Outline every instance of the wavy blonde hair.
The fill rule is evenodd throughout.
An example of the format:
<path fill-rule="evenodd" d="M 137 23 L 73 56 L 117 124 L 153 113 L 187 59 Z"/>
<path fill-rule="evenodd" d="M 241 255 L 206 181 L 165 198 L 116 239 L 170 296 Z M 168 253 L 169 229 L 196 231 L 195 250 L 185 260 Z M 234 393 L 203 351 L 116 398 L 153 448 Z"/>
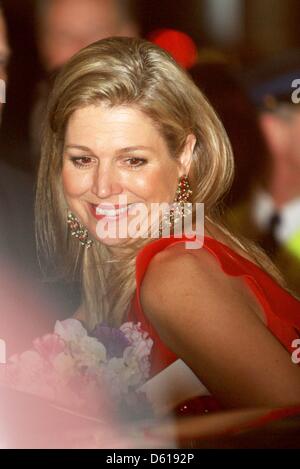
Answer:
<path fill-rule="evenodd" d="M 140 110 L 151 119 L 165 140 L 173 158 L 178 158 L 184 148 L 188 134 L 192 134 L 196 137 L 189 177 L 193 192 L 191 202 L 204 202 L 206 218 L 221 226 L 220 209 L 222 198 L 230 186 L 233 176 L 233 157 L 229 141 L 222 125 L 209 103 L 189 77 L 166 52 L 145 40 L 124 38 L 109 38 L 95 43 L 80 51 L 65 65 L 56 80 L 49 102 L 45 125 L 37 192 L 36 213 L 39 250 L 44 250 L 51 260 L 54 256 L 61 261 L 63 275 L 80 276 L 83 287 L 83 303 L 88 327 L 93 328 L 99 320 L 118 326 L 123 319 L 135 291 L 135 262 L 138 249 L 152 240 L 146 239 L 136 241 L 120 251 L 119 259 L 113 258 L 109 248 L 95 240 L 93 248 L 86 251 L 69 235 L 66 222 L 67 208 L 63 193 L 61 178 L 63 149 L 65 132 L 69 118 L 75 110 L 93 104 L 104 103 L 109 106 L 130 105 Z M 274 267 L 263 253 L 251 245 L 247 250 L 260 264 L 280 280 Z M 240 246 L 245 248 L 245 244 L 238 240 L 223 227 L 224 231 Z"/>

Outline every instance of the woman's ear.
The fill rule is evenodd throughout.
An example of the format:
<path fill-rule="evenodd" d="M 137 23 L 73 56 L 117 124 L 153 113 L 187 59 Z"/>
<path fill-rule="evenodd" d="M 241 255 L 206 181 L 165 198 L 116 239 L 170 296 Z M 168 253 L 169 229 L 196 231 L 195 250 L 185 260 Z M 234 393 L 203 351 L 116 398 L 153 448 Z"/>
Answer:
<path fill-rule="evenodd" d="M 194 134 L 189 134 L 187 137 L 184 148 L 178 160 L 179 166 L 179 176 L 186 175 L 188 175 L 192 161 L 193 152 L 195 147 L 196 142 L 196 138 Z"/>

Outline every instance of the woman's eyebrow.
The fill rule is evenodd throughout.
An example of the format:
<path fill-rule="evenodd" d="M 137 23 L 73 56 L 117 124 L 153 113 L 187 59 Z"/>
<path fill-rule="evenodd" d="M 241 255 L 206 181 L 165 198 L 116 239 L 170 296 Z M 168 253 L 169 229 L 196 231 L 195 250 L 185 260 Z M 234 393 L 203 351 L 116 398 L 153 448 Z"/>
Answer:
<path fill-rule="evenodd" d="M 68 149 L 76 149 L 86 151 L 92 152 L 93 151 L 89 148 L 85 146 L 72 144 L 68 144 L 70 145 L 65 145 L 65 150 Z"/>
<path fill-rule="evenodd" d="M 122 148 L 117 151 L 120 153 L 127 153 L 135 151 L 144 150 L 149 151 L 153 151 L 153 148 L 152 148 L 148 146 L 140 145 L 136 145 L 138 146 L 130 146 Z"/>
<path fill-rule="evenodd" d="M 139 145 L 135 145 L 137 146 L 129 146 L 117 149 L 115 153 L 128 153 L 141 150 L 148 151 L 154 151 L 152 150 L 154 149 L 149 146 Z M 75 149 L 79 150 L 86 151 L 93 153 L 93 152 L 89 147 L 81 145 L 71 144 L 67 144 L 69 145 L 65 145 L 65 150 L 70 149 Z"/>

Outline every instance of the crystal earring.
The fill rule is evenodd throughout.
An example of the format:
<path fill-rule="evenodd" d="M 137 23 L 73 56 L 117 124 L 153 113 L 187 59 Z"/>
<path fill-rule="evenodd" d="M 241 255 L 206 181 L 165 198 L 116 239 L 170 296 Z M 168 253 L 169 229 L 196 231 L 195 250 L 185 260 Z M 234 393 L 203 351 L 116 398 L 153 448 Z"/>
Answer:
<path fill-rule="evenodd" d="M 189 199 L 192 194 L 192 190 L 191 190 L 188 178 L 185 174 L 179 178 L 178 186 L 176 192 L 175 203 L 188 203 Z"/>
<path fill-rule="evenodd" d="M 175 197 L 173 204 L 172 204 L 169 212 L 163 218 L 162 223 L 170 226 L 174 226 L 178 221 L 192 212 L 192 210 L 190 206 L 189 199 L 192 194 L 192 192 L 188 178 L 185 174 L 179 178 L 179 179 Z M 160 229 L 160 236 L 162 233 L 162 226 Z"/>
<path fill-rule="evenodd" d="M 93 244 L 93 240 L 89 239 L 89 237 L 88 230 L 81 224 L 77 218 L 73 213 L 69 212 L 68 214 L 67 223 L 69 227 L 72 236 L 78 239 L 80 243 L 83 247 L 90 248 Z"/>

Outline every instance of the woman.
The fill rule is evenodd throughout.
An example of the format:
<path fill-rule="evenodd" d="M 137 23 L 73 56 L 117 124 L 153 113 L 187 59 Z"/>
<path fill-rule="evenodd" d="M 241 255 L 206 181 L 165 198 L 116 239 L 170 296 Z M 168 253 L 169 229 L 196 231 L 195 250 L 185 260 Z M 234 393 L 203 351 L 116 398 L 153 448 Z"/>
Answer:
<path fill-rule="evenodd" d="M 84 301 L 76 316 L 92 329 L 100 322 L 118 325 L 127 320 L 139 321 L 153 339 L 151 378 L 144 388 L 158 410 L 165 411 L 189 399 L 180 409 L 203 411 L 220 407 L 224 408 L 295 405 L 300 401 L 300 371 L 291 359 L 292 341 L 300 336 L 300 303 L 281 286 L 282 280 L 264 254 L 253 247 L 247 247 L 222 227 L 218 216 L 221 200 L 232 180 L 233 164 L 230 146 L 223 127 L 210 106 L 191 80 L 165 52 L 145 41 L 135 39 L 113 38 L 93 44 L 81 51 L 63 68 L 56 81 L 49 104 L 37 195 L 37 219 L 40 244 L 52 258 L 55 254 L 68 268 L 66 273 L 81 275 Z M 198 202 L 204 203 L 205 212 L 204 246 L 200 249 L 186 249 L 187 236 L 175 237 L 174 231 L 180 215 L 186 216 L 183 202 L 192 202 L 194 213 Z M 133 224 L 138 204 L 147 208 L 143 221 L 149 221 L 151 203 L 170 203 L 178 202 L 177 211 L 151 218 L 151 226 L 159 223 L 159 239 L 151 239 L 149 225 L 138 236 L 116 234 L 113 229 L 120 228 L 124 220 Z M 162 236 L 164 227 L 170 223 L 171 236 Z"/>

